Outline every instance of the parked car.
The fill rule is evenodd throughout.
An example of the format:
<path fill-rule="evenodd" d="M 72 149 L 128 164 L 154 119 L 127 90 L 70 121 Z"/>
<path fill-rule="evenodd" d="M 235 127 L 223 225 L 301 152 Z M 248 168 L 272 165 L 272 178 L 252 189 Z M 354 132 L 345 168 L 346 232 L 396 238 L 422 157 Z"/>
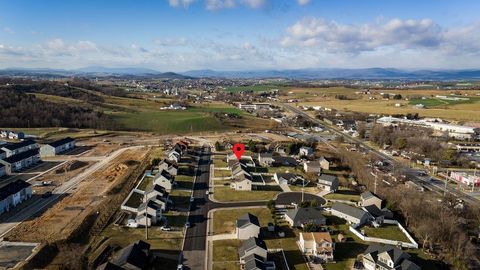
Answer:
<path fill-rule="evenodd" d="M 171 227 L 166 226 L 162 226 L 159 228 L 163 231 L 171 231 L 172 230 Z"/>
<path fill-rule="evenodd" d="M 207 189 L 206 194 L 207 195 L 209 195 L 209 191 Z"/>
<path fill-rule="evenodd" d="M 185 227 L 188 228 L 191 226 L 190 222 L 187 221 L 185 224 Z"/>
<path fill-rule="evenodd" d="M 190 198 L 190 202 L 194 202 L 195 198 L 193 196 Z"/>

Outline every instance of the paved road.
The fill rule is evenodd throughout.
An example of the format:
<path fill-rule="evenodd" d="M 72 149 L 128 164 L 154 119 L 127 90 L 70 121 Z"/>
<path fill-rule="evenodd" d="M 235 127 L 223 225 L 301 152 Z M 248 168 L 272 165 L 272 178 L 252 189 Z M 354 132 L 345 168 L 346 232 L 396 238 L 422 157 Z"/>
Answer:
<path fill-rule="evenodd" d="M 305 117 L 318 124 L 323 126 L 324 128 L 337 135 L 344 137 L 347 142 L 356 143 L 362 145 L 362 147 L 368 150 L 381 158 L 395 164 L 401 165 L 391 157 L 371 147 L 360 140 L 346 135 L 343 133 L 324 124 L 320 121 L 297 108 L 294 107 L 287 104 L 282 104 L 277 104 L 289 110 Z M 431 190 L 440 194 L 443 194 L 444 190 L 444 185 L 435 184 L 439 182 L 437 181 L 443 182 L 441 180 L 437 179 L 433 182 L 425 179 L 419 176 L 418 173 L 425 170 L 420 170 L 409 168 L 406 173 L 409 179 L 423 185 Z M 447 192 L 454 194 L 455 196 L 473 204 L 478 204 L 479 200 L 469 195 L 455 189 L 447 185 Z"/>
<path fill-rule="evenodd" d="M 186 230 L 183 251 L 183 262 L 185 269 L 206 269 L 205 263 L 206 255 L 206 242 L 208 230 L 207 226 L 208 212 L 214 209 L 266 206 L 266 201 L 238 202 L 219 202 L 211 201 L 206 194 L 209 185 L 210 177 L 210 172 L 211 154 L 209 149 L 205 148 L 200 158 L 194 186 L 193 195 L 195 199 L 191 206 L 188 220 L 192 226 Z M 281 193 L 278 197 L 279 202 L 283 204 L 289 204 L 294 201 L 297 202 L 301 200 L 301 192 L 294 192 L 290 193 Z M 315 195 L 305 193 L 305 200 L 317 199 L 321 205 L 326 201 Z"/>

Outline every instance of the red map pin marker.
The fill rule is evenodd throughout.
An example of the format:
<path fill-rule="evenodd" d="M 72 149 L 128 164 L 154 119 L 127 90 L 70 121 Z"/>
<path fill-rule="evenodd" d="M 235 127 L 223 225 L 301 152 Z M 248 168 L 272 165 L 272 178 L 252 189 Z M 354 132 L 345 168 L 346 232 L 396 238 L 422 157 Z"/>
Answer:
<path fill-rule="evenodd" d="M 233 151 L 239 161 L 240 161 L 241 158 L 245 150 L 245 146 L 243 144 L 239 143 L 238 143 L 233 146 Z"/>

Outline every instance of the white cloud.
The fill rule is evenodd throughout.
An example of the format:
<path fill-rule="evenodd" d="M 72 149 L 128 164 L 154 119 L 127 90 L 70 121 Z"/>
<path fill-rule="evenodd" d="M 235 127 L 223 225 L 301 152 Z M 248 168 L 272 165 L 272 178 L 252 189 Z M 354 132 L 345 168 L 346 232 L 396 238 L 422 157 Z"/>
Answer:
<path fill-rule="evenodd" d="M 175 7 L 179 7 L 181 6 L 185 8 L 189 7 L 195 0 L 168 0 L 170 6 Z"/>
<path fill-rule="evenodd" d="M 309 4 L 311 0 L 297 0 L 298 4 L 301 5 L 305 5 Z"/>
<path fill-rule="evenodd" d="M 233 8 L 237 5 L 236 4 L 234 0 L 206 0 L 206 9 L 211 10 L 215 10 L 229 8 Z"/>
<path fill-rule="evenodd" d="M 15 34 L 15 31 L 9 27 L 5 27 L 4 26 L 3 31 L 9 34 Z"/>
<path fill-rule="evenodd" d="M 253 9 L 257 9 L 265 6 L 267 2 L 267 0 L 241 0 L 242 3 L 247 6 Z"/>

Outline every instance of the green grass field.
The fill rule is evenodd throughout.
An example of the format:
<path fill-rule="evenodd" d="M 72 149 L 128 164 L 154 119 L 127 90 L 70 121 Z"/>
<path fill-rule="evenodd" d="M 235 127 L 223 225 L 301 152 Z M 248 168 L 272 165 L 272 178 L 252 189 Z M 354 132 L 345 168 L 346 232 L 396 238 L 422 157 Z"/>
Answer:
<path fill-rule="evenodd" d="M 218 200 L 223 202 L 242 201 L 264 201 L 272 199 L 279 193 L 281 192 L 281 189 L 278 187 L 279 190 L 275 189 L 276 190 L 265 190 L 243 191 L 236 191 L 228 187 L 215 187 L 214 192 L 214 197 Z"/>
<path fill-rule="evenodd" d="M 262 85 L 244 86 L 235 86 L 227 87 L 224 91 L 231 92 L 251 91 L 257 92 L 270 91 L 273 89 L 276 89 L 281 90 L 286 88 L 286 86 L 285 85 L 269 84 L 260 84 Z"/>
<path fill-rule="evenodd" d="M 448 100 L 437 98 L 432 98 L 420 99 L 422 98 L 417 99 L 413 99 L 409 101 L 409 104 L 413 105 L 422 104 L 428 107 L 444 106 L 448 106 L 462 104 L 469 104 L 478 103 L 480 100 L 480 98 L 474 97 L 468 97 L 467 96 L 468 100 Z M 448 96 L 451 97 L 456 97 L 454 96 Z M 467 98 L 465 97 L 459 97 L 462 98 Z"/>
<path fill-rule="evenodd" d="M 370 237 L 374 237 L 392 240 L 396 241 L 409 242 L 409 240 L 405 235 L 396 225 L 390 224 L 383 224 L 382 226 L 378 228 L 368 227 L 364 227 L 360 228 L 360 230 L 364 230 L 366 236 Z"/>

